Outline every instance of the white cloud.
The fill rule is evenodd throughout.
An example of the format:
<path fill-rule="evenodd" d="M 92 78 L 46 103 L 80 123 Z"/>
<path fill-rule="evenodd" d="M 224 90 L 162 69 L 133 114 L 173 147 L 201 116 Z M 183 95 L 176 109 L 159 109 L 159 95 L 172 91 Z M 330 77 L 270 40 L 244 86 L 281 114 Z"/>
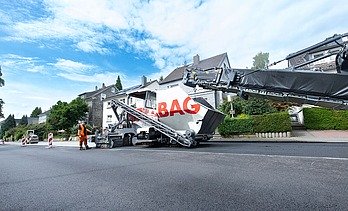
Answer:
<path fill-rule="evenodd" d="M 11 18 L 3 12 L 1 10 L 0 12 L 0 23 L 11 23 Z"/>
<path fill-rule="evenodd" d="M 290 53 L 310 45 L 336 33 L 345 33 L 348 27 L 345 19 L 348 6 L 343 1 L 339 1 L 334 4 L 329 0 L 311 1 L 281 1 L 275 2 L 271 0 L 255 1 L 249 0 L 241 2 L 236 0 L 230 1 L 188 1 L 184 0 L 168 1 L 155 0 L 151 1 L 113 1 L 109 0 L 89 1 L 78 0 L 74 1 L 66 0 L 59 1 L 47 0 L 45 3 L 46 9 L 52 13 L 50 17 L 32 21 L 20 22 L 13 25 L 13 34 L 11 38 L 23 41 L 30 41 L 37 39 L 66 39 L 71 40 L 77 49 L 86 52 L 95 52 L 106 54 L 111 52 L 110 45 L 118 45 L 119 47 L 144 52 L 154 60 L 154 64 L 164 73 L 186 62 L 191 63 L 193 55 L 198 53 L 204 59 L 227 51 L 233 67 L 242 67 L 251 66 L 253 56 L 261 51 L 270 53 L 270 61 L 280 60 Z"/>
<path fill-rule="evenodd" d="M 52 65 L 58 69 L 63 70 L 70 73 L 77 73 L 87 71 L 96 68 L 95 66 L 81 63 L 70 60 L 59 58 L 61 59 L 57 59 L 57 62 L 54 64 Z"/>
<path fill-rule="evenodd" d="M 12 74 L 24 71 L 36 73 L 44 73 L 48 70 L 42 65 L 42 61 L 39 58 L 35 57 L 26 57 L 14 54 L 2 54 L 4 55 L 0 55 L 0 59 L 2 62 L 1 66 L 2 65 L 11 75 L 12 72 Z"/>
<path fill-rule="evenodd" d="M 85 82 L 93 84 L 100 84 L 105 83 L 103 84 L 108 85 L 115 84 L 116 82 L 117 77 L 120 76 L 123 87 L 130 87 L 140 83 L 140 78 L 132 78 L 128 77 L 122 73 L 120 72 L 105 72 L 101 73 L 85 74 L 62 72 L 64 73 L 58 73 L 58 76 L 62 77 L 69 80 L 79 82 Z"/>
<path fill-rule="evenodd" d="M 159 68 L 160 72 L 150 74 L 148 78 L 157 79 L 161 76 L 166 76 L 170 71 L 186 62 L 191 64 L 193 55 L 200 54 L 202 59 L 222 53 L 227 52 L 232 66 L 244 68 L 252 66 L 252 59 L 259 51 L 270 52 L 270 62 L 280 60 L 290 53 L 320 41 L 336 33 L 346 33 L 348 28 L 347 19 L 348 4 L 342 0 L 334 2 L 327 0 L 290 1 L 258 0 L 232 1 L 217 0 L 197 1 L 177 0 L 154 0 L 150 1 L 134 0 L 127 1 L 119 0 L 97 0 L 93 1 L 77 0 L 44 0 L 43 4 L 47 13 L 39 17 L 31 15 L 24 21 L 24 13 L 19 12 L 12 16 L 0 9 L 0 23 L 6 23 L 5 27 L 0 25 L 0 30 L 5 31 L 7 35 L 2 35 L 1 41 L 6 40 L 25 42 L 38 42 L 42 48 L 52 47 L 62 40 L 67 41 L 78 51 L 93 53 L 107 54 L 118 48 L 133 52 L 140 52 L 153 60 L 155 66 Z M 114 83 L 119 74 L 125 88 L 139 83 L 140 77 L 130 78 L 119 70 L 101 70 L 99 66 L 65 58 L 60 58 L 55 61 L 45 61 L 36 57 L 25 57 L 13 54 L 0 55 L 0 61 L 6 75 L 28 72 L 32 75 L 43 73 L 52 73 L 51 77 L 60 77 L 70 81 L 82 82 L 73 85 L 81 87 L 68 93 L 63 87 L 58 91 L 56 86 L 45 90 L 34 84 L 23 85 L 19 83 L 9 84 L 7 79 L 0 93 L 6 104 L 4 110 L 11 108 L 27 114 L 34 108 L 28 102 L 51 106 L 59 99 L 73 98 L 88 85 L 104 83 L 108 85 Z M 16 93 L 20 95 L 18 99 L 10 98 Z M 26 12 L 30 6 L 30 2 L 26 2 L 29 6 L 25 7 Z M 22 110 L 19 104 L 23 105 L 27 110 Z M 282 63 L 279 67 L 283 67 L 287 64 Z M 41 3 L 33 3 L 37 7 Z M 27 97 L 36 98 L 31 100 Z"/>
<path fill-rule="evenodd" d="M 79 62 L 59 58 L 56 63 L 51 65 L 60 70 L 57 74 L 57 76 L 67 79 L 71 81 L 80 82 L 84 82 L 94 84 L 99 84 L 104 83 L 108 85 L 115 83 L 118 76 L 120 76 L 122 80 L 125 87 L 134 85 L 135 80 L 139 84 L 138 80 L 130 79 L 125 74 L 120 71 L 112 70 L 114 71 L 102 71 L 96 66 L 90 64 L 86 64 Z"/>
<path fill-rule="evenodd" d="M 76 46 L 77 48 L 85 52 L 89 52 L 87 53 L 93 52 L 97 52 L 101 54 L 104 54 L 109 53 L 109 50 L 106 48 L 99 46 L 101 45 L 93 41 L 81 41 L 76 44 Z"/>
<path fill-rule="evenodd" d="M 59 100 L 66 99 L 64 100 L 69 101 L 77 97 L 78 91 L 71 90 L 68 92 L 63 89 L 57 89 L 54 87 L 44 87 L 44 88 L 37 83 L 23 83 L 17 82 L 12 80 L 3 87 L 1 89 L 0 97 L 5 103 L 3 107 L 3 113 L 5 114 L 5 118 L 10 114 L 14 114 L 16 118 L 20 118 L 24 115 L 30 115 L 36 106 L 41 107 L 43 111 L 47 110 Z"/>
<path fill-rule="evenodd" d="M 128 6 L 132 6 L 130 1 L 116 1 L 100 0 L 96 1 L 74 0 L 76 1 L 65 0 L 57 1 L 53 0 L 49 0 L 45 2 L 54 13 L 54 14 L 57 19 L 73 20 L 88 24 L 104 25 L 110 28 L 118 29 L 127 27 L 127 21 L 125 18 L 125 16 L 129 10 Z"/>

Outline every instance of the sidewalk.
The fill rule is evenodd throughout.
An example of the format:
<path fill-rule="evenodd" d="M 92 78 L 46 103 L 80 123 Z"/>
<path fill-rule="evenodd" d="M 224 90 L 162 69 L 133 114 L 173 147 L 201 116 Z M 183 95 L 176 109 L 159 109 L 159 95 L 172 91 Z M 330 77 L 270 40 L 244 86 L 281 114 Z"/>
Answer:
<path fill-rule="evenodd" d="M 348 144 L 348 130 L 341 131 L 333 130 L 325 130 L 321 131 L 311 130 L 295 130 L 291 132 L 291 137 L 277 138 L 261 138 L 257 137 L 254 135 L 249 135 L 237 137 L 229 138 L 223 138 L 218 136 L 213 138 L 212 141 L 229 141 L 233 142 L 234 141 L 238 142 L 242 141 L 259 142 L 315 142 L 329 143 L 338 142 L 347 142 Z"/>

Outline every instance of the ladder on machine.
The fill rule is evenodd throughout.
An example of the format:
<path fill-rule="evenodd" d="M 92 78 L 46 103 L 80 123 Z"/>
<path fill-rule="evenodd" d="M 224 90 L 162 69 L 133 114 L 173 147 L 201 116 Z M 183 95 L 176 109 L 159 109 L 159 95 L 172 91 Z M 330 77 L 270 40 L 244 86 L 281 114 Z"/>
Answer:
<path fill-rule="evenodd" d="M 187 147 L 191 147 L 194 141 L 177 132 L 176 130 L 158 121 L 151 118 L 143 113 L 128 105 L 118 100 L 111 100 L 111 106 L 116 116 L 118 116 L 117 112 L 116 111 L 118 107 L 122 108 L 125 112 L 133 116 L 141 121 L 146 124 L 153 127 L 154 128 L 171 139 L 172 140 L 181 145 Z"/>

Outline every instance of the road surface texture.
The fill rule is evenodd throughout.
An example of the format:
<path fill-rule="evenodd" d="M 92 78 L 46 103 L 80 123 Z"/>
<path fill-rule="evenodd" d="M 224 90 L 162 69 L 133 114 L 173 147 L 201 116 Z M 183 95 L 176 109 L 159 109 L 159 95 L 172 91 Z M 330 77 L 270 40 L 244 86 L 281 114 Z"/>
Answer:
<path fill-rule="evenodd" d="M 37 145 L 22 147 L 15 145 L 0 145 L 0 210 L 192 210 L 348 210 L 348 143 L 342 143 L 217 143 L 208 143 L 194 149 L 171 147 L 152 148 L 146 147 L 127 147 L 112 149 L 93 149 L 81 152 L 77 147 L 57 147 L 50 149 Z"/>

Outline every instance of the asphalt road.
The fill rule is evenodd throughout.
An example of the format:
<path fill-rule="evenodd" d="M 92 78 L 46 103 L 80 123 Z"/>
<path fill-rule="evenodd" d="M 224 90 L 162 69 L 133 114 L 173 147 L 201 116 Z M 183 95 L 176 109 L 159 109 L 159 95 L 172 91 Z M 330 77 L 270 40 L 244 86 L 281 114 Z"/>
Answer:
<path fill-rule="evenodd" d="M 96 149 L 81 151 L 74 147 L 56 147 L 52 149 L 46 149 L 42 146 L 32 146 L 22 147 L 14 145 L 0 145 L 0 210 L 149 210 L 348 210 L 348 144 L 288 143 L 210 143 L 194 149 L 164 147 L 160 148 L 136 147 L 127 147 L 115 149 Z"/>

